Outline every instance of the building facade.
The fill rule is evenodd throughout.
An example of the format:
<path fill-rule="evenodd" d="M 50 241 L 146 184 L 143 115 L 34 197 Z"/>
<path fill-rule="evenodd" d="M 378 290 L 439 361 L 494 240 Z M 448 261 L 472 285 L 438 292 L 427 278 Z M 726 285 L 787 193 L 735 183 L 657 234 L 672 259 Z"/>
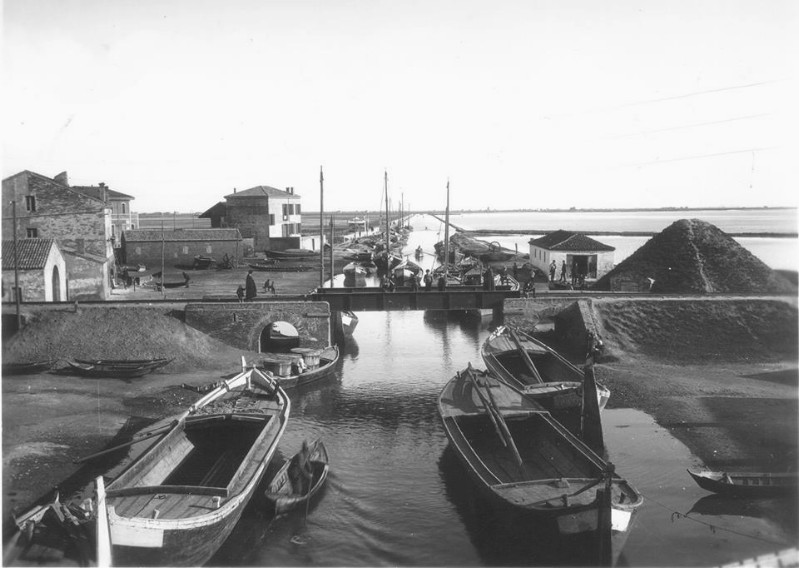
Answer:
<path fill-rule="evenodd" d="M 139 229 L 125 231 L 122 236 L 122 261 L 128 265 L 143 265 L 148 269 L 160 269 L 163 260 L 165 267 L 183 269 L 192 267 L 196 256 L 211 257 L 217 262 L 221 262 L 225 256 L 237 262 L 243 255 L 242 238 L 238 229 L 183 229 L 171 230 L 151 229 Z"/>
<path fill-rule="evenodd" d="M 235 228 L 239 230 L 243 239 L 251 242 L 255 251 L 260 252 L 268 250 L 282 250 L 299 247 L 301 240 L 301 196 L 294 194 L 294 187 L 287 187 L 285 191 L 267 186 L 258 186 L 242 191 L 237 191 L 225 196 L 225 202 L 219 202 L 201 215 L 200 218 L 210 218 L 212 228 Z"/>
<path fill-rule="evenodd" d="M 101 200 L 72 189 L 66 184 L 27 170 L 2 180 L 3 200 L 2 208 L 3 214 L 2 235 L 4 240 L 19 239 L 54 239 L 65 260 L 66 268 L 67 294 L 70 300 L 95 299 L 105 299 L 109 297 L 115 264 L 113 247 L 111 209 Z M 17 222 L 13 220 L 15 208 Z"/>
<path fill-rule="evenodd" d="M 568 279 L 575 272 L 586 279 L 595 280 L 610 271 L 614 265 L 614 255 L 615 247 L 604 244 L 580 233 L 559 230 L 536 239 L 530 239 L 529 244 L 530 263 L 535 267 L 549 276 L 551 263 L 554 261 L 556 265 L 556 280 L 560 278 L 563 265 L 565 261 Z"/>
<path fill-rule="evenodd" d="M 40 302 L 68 301 L 66 262 L 54 239 L 20 239 L 16 241 L 16 252 L 13 240 L 2 240 L 2 301 L 15 301 L 14 291 L 18 283 L 18 293 L 21 301 Z"/>
<path fill-rule="evenodd" d="M 118 249 L 121 245 L 121 236 L 124 231 L 139 228 L 138 214 L 131 211 L 131 202 L 135 197 L 110 189 L 105 183 L 101 182 L 96 186 L 69 186 L 67 172 L 63 172 L 55 176 L 54 180 L 78 192 L 101 201 L 111 210 L 111 226 L 113 246 Z"/>

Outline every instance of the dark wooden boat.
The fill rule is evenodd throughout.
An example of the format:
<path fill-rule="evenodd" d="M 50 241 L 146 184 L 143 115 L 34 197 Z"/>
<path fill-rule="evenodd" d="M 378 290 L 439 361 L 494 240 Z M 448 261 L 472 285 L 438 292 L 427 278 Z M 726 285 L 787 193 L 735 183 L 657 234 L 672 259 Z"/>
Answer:
<path fill-rule="evenodd" d="M 439 397 L 438 406 L 446 433 L 455 452 L 470 477 L 484 496 L 499 507 L 539 522 L 543 520 L 556 524 L 559 535 L 575 535 L 588 532 L 599 533 L 606 554 L 610 546 L 614 556 L 619 554 L 634 515 L 644 498 L 625 480 L 614 473 L 611 466 L 567 430 L 537 403 L 488 373 L 474 370 L 470 366 L 446 384 Z"/>
<path fill-rule="evenodd" d="M 164 280 L 161 272 L 157 272 L 152 275 L 155 280 L 156 291 L 162 288 L 170 289 L 171 288 L 188 287 L 190 279 L 189 275 L 185 272 L 181 273 L 184 279 L 183 281 L 173 281 L 169 282 Z"/>
<path fill-rule="evenodd" d="M 733 472 L 703 471 L 695 471 L 688 469 L 687 471 L 700 487 L 715 493 L 732 496 L 751 497 L 768 497 L 796 493 L 798 488 L 797 481 L 798 477 L 797 472 L 779 473 Z"/>
<path fill-rule="evenodd" d="M 350 253 L 343 256 L 342 258 L 349 261 L 356 262 L 371 262 L 373 255 L 371 251 L 354 251 Z"/>
<path fill-rule="evenodd" d="M 208 269 L 215 261 L 215 259 L 207 256 L 198 255 L 194 257 L 193 268 L 196 269 Z"/>
<path fill-rule="evenodd" d="M 170 363 L 174 359 L 168 358 L 138 359 L 83 359 L 75 358 L 74 361 L 84 365 L 91 365 L 98 369 L 114 370 L 128 368 L 148 367 L 154 370 Z"/>
<path fill-rule="evenodd" d="M 2 363 L 2 375 L 24 375 L 44 372 L 50 370 L 56 362 L 55 360 L 45 360 L 41 361 L 25 362 Z"/>
<path fill-rule="evenodd" d="M 251 269 L 261 271 L 270 271 L 274 269 L 279 262 L 278 260 L 274 259 L 265 259 L 257 263 L 253 263 L 247 264 Z"/>
<path fill-rule="evenodd" d="M 199 566 L 206 563 L 230 534 L 260 482 L 286 428 L 291 406 L 290 400 L 276 382 L 254 368 L 242 372 L 202 397 L 161 434 L 160 439 L 136 459 L 105 488 L 103 478 L 98 478 L 97 521 L 97 565 Z"/>
<path fill-rule="evenodd" d="M 282 514 L 301 506 L 307 506 L 308 502 L 318 493 L 323 486 L 327 478 L 329 470 L 329 461 L 326 448 L 319 438 L 308 445 L 309 459 L 312 469 L 312 477 L 309 483 L 302 475 L 299 464 L 300 452 L 296 454 L 286 461 L 270 482 L 264 495 L 269 502 L 273 503 L 275 510 L 275 514 Z"/>
<path fill-rule="evenodd" d="M 291 349 L 291 354 L 265 354 L 257 364 L 258 368 L 268 371 L 269 375 L 275 378 L 283 389 L 287 389 L 306 385 L 322 379 L 330 374 L 334 369 L 340 355 L 336 345 L 322 349 L 301 348 L 301 347 Z"/>
<path fill-rule="evenodd" d="M 265 251 L 268 258 L 277 259 L 308 259 L 319 255 L 319 253 L 315 251 L 307 249 L 288 249 L 280 251 L 270 250 Z"/>
<path fill-rule="evenodd" d="M 133 366 L 123 365 L 118 367 L 106 366 L 100 366 L 72 361 L 68 361 L 68 371 L 85 377 L 100 378 L 120 378 L 120 379 L 141 377 L 152 372 L 154 368 L 145 365 Z"/>
<path fill-rule="evenodd" d="M 484 342 L 481 349 L 481 355 L 486 367 L 498 377 L 520 390 L 550 411 L 571 408 L 579 408 L 582 403 L 581 389 L 583 384 L 584 372 L 544 343 L 516 329 L 506 326 L 499 326 Z M 610 396 L 610 391 L 602 385 L 597 384 L 597 396 L 600 410 L 604 408 Z"/>

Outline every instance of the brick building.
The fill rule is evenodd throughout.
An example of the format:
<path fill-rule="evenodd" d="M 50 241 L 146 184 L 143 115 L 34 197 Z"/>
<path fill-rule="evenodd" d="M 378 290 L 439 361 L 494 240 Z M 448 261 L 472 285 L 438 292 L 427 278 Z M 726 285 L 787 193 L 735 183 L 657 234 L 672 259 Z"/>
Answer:
<path fill-rule="evenodd" d="M 20 301 L 67 301 L 67 277 L 66 262 L 54 239 L 33 239 L 17 239 L 16 256 L 13 240 L 2 240 L 2 301 L 14 301 L 14 292 L 15 280 L 18 280 Z M 15 255 L 16 257 L 16 279 L 15 276 Z"/>
<path fill-rule="evenodd" d="M 225 255 L 233 259 L 239 260 L 243 255 L 242 238 L 238 229 L 183 229 L 171 230 L 151 229 L 139 229 L 125 231 L 122 236 L 122 261 L 129 265 L 143 264 L 148 268 L 160 268 L 163 254 L 163 261 L 166 267 L 177 267 L 187 268 L 193 266 L 195 256 L 213 257 L 219 263 Z"/>
<path fill-rule="evenodd" d="M 105 299 L 109 297 L 111 280 L 115 266 L 113 248 L 111 210 L 103 200 L 85 194 L 68 187 L 65 176 L 59 181 L 27 170 L 4 179 L 2 183 L 3 211 L 2 235 L 4 240 L 12 240 L 15 232 L 17 239 L 33 238 L 54 239 L 65 260 L 66 268 L 67 295 L 69 300 L 94 299 Z M 12 220 L 12 202 L 16 203 L 16 226 Z"/>
<path fill-rule="evenodd" d="M 199 216 L 203 218 L 210 218 L 212 228 L 237 228 L 246 244 L 251 244 L 255 251 L 280 250 L 300 247 L 301 239 L 301 196 L 294 194 L 294 187 L 287 187 L 285 191 L 267 186 L 258 186 L 224 196 L 226 201 L 218 203 Z"/>
<path fill-rule="evenodd" d="M 530 239 L 529 244 L 530 263 L 549 276 L 549 266 L 554 259 L 557 267 L 556 279 L 560 278 L 562 263 L 565 261 L 569 278 L 574 270 L 588 279 L 598 279 L 613 268 L 615 247 L 610 246 L 595 240 L 583 234 L 562 230 L 558 230 L 536 239 Z"/>
<path fill-rule="evenodd" d="M 111 209 L 111 226 L 113 245 L 117 248 L 121 246 L 121 236 L 124 231 L 139 228 L 138 214 L 131 211 L 131 202 L 135 197 L 110 189 L 105 183 L 101 182 L 96 186 L 69 186 L 67 172 L 63 172 L 54 177 L 54 180 L 63 184 L 78 192 L 102 201 Z"/>

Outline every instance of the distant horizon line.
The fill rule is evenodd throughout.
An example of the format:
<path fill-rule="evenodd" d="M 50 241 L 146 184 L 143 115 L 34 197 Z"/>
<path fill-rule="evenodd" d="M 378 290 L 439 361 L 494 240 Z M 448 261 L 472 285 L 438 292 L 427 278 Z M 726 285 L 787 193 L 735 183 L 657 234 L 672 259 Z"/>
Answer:
<path fill-rule="evenodd" d="M 450 213 L 491 213 L 524 212 L 556 213 L 569 212 L 577 213 L 584 212 L 635 212 L 668 211 L 718 211 L 741 210 L 755 210 L 798 209 L 798 206 L 784 205 L 777 206 L 741 206 L 681 207 L 673 206 L 669 207 L 595 208 L 536 208 L 494 209 L 490 208 L 472 209 L 463 208 L 450 210 Z M 371 213 L 382 215 L 384 211 L 364 209 L 340 209 L 331 211 L 325 210 L 323 214 L 358 214 Z M 140 215 L 200 215 L 203 211 L 151 211 L 147 212 L 136 212 Z M 445 212 L 445 208 L 419 210 L 415 209 L 406 212 L 410 214 L 417 214 Z M 300 214 L 319 215 L 319 210 L 308 210 Z M 397 214 L 398 210 L 391 210 L 391 215 Z"/>

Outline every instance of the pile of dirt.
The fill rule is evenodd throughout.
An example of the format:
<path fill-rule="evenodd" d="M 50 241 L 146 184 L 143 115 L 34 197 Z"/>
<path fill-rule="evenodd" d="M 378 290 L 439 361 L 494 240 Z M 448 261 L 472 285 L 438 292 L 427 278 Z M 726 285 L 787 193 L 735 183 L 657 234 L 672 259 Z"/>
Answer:
<path fill-rule="evenodd" d="M 208 336 L 158 309 L 126 307 L 104 307 L 100 309 L 83 308 L 76 312 L 42 312 L 29 314 L 25 327 L 3 343 L 3 362 L 18 362 L 55 359 L 63 361 L 76 358 L 89 359 L 144 359 L 165 357 L 174 360 L 162 370 L 167 372 L 179 370 L 184 371 L 202 368 L 228 368 L 239 363 L 241 354 L 252 356 L 252 354 L 232 347 Z"/>
<path fill-rule="evenodd" d="M 639 282 L 654 278 L 651 291 L 657 293 L 796 293 L 796 286 L 769 267 L 729 236 L 715 226 L 699 219 L 683 219 L 677 221 L 653 237 L 634 253 L 597 281 L 593 288 L 597 290 L 610 290 L 612 277 Z"/>
<path fill-rule="evenodd" d="M 613 300 L 593 302 L 594 315 L 600 327 L 600 332 L 609 353 L 632 355 L 639 354 L 673 363 L 704 363 L 796 360 L 799 353 L 799 335 L 796 328 L 799 315 L 795 304 L 777 300 L 702 300 L 692 301 L 664 299 L 657 301 Z"/>

